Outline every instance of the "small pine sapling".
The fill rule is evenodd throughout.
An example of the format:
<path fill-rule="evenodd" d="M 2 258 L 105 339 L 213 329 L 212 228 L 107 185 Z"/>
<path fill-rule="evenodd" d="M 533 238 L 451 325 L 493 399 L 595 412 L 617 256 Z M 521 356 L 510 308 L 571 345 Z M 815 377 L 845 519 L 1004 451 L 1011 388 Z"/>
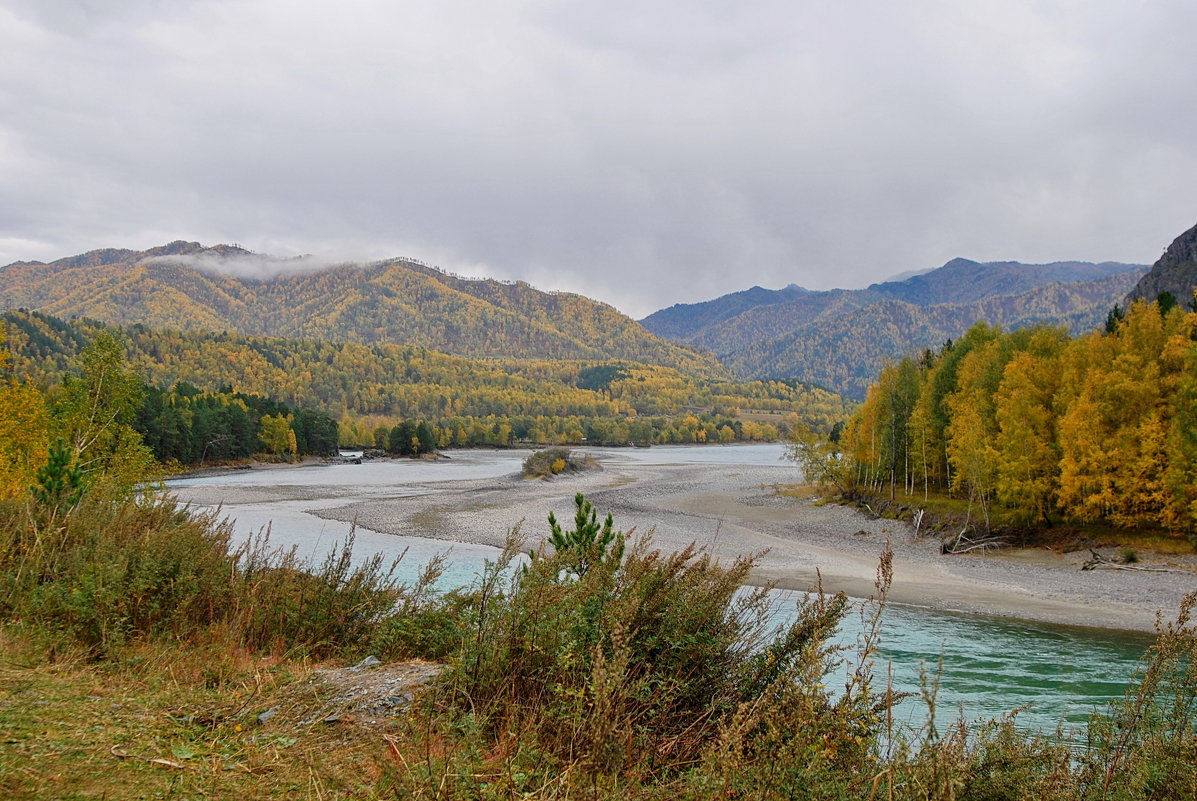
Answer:
<path fill-rule="evenodd" d="M 68 509 L 76 505 L 84 494 L 85 482 L 83 470 L 78 464 L 72 464 L 73 452 L 59 439 L 50 449 L 47 463 L 38 470 L 36 476 L 36 484 L 33 489 L 34 498 L 50 510 Z"/>
<path fill-rule="evenodd" d="M 608 513 L 601 527 L 597 519 L 597 512 L 591 503 L 585 499 L 581 492 L 575 495 L 575 525 L 573 530 L 564 530 L 551 510 L 548 516 L 550 531 L 549 542 L 558 554 L 570 553 L 574 557 L 569 569 L 578 576 L 584 576 L 592 566 L 608 559 L 619 562 L 624 554 L 624 533 L 614 531 L 612 514 Z"/>

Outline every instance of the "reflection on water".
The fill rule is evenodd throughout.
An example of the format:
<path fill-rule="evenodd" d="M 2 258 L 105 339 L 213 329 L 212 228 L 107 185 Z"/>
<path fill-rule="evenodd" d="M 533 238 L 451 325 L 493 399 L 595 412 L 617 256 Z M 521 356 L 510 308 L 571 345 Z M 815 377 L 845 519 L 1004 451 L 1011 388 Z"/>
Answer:
<path fill-rule="evenodd" d="M 891 605 L 885 612 L 881 648 L 874 671 L 880 687 L 891 669 L 895 691 L 918 692 L 922 666 L 939 679 L 938 720 L 946 723 L 961 713 L 968 722 L 987 719 L 1024 706 L 1017 719 L 1022 726 L 1050 731 L 1062 724 L 1074 728 L 1095 710 L 1103 710 L 1110 699 L 1121 696 L 1151 638 L 1141 635 L 1012 621 Z M 433 462 L 403 460 L 312 466 L 281 470 L 252 470 L 168 482 L 173 487 L 303 488 L 314 500 L 284 500 L 226 505 L 222 512 L 235 520 L 235 530 L 244 537 L 269 525 L 274 544 L 298 547 L 302 555 L 322 556 L 348 536 L 350 524 L 321 519 L 308 512 L 375 497 L 391 497 L 436 492 L 436 482 L 499 477 L 517 472 L 526 451 L 454 451 L 451 459 Z M 448 551 L 447 569 L 439 585 L 444 590 L 473 583 L 486 560 L 497 557 L 497 549 L 380 533 L 357 528 L 355 553 L 362 557 L 379 551 L 392 558 L 407 550 L 400 571 L 410 581 L 433 556 Z M 605 458 L 651 464 L 735 464 L 784 467 L 782 445 L 664 447 L 594 452 Z M 799 594 L 779 591 L 775 595 L 776 618 L 779 622 L 791 615 Z M 859 615 L 849 614 L 841 630 L 842 643 L 852 645 L 860 635 Z M 909 723 L 918 726 L 926 716 L 920 704 L 912 698 L 899 707 Z"/>

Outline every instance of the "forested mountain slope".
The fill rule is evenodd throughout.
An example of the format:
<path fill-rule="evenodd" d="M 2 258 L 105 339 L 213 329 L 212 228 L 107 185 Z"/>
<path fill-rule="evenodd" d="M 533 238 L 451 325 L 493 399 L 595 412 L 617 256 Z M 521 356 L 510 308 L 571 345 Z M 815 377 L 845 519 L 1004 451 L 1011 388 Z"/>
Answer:
<path fill-rule="evenodd" d="M 1119 302 L 1145 269 L 1141 266 L 1112 263 L 1059 262 L 1047 265 L 1029 265 L 1012 262 L 982 264 L 957 258 L 938 269 L 902 280 L 872 285 L 866 289 L 795 293 L 786 299 L 767 290 L 747 296 L 761 302 L 707 325 L 694 328 L 678 339 L 713 351 L 741 377 L 791 376 L 861 399 L 869 382 L 885 362 L 960 337 L 977 319 L 1008 328 L 1039 324 L 1062 325 L 1075 334 L 1099 326 L 1112 306 Z M 708 319 L 707 308 L 732 308 L 721 299 L 691 306 L 676 306 L 654 313 L 642 321 L 648 330 L 667 335 L 680 329 L 676 321 L 692 311 L 697 319 Z"/>
<path fill-rule="evenodd" d="M 959 304 L 979 301 L 990 297 L 1019 294 L 1056 282 L 1067 283 L 1098 280 L 1133 270 L 1142 270 L 1142 266 L 1113 262 L 1094 263 L 1067 261 L 1044 264 L 1026 264 L 1018 262 L 995 262 L 981 263 L 957 257 L 936 269 L 900 280 L 873 284 L 866 290 L 882 296 L 922 306 L 950 303 Z"/>
<path fill-rule="evenodd" d="M 597 362 L 584 360 L 472 359 L 419 347 L 338 342 L 191 331 L 156 330 L 136 324 L 117 332 L 126 344 L 130 364 L 152 385 L 166 390 L 183 380 L 205 391 L 225 390 L 269 396 L 294 407 L 325 411 L 342 425 L 342 442 L 365 443 L 376 426 L 414 417 L 469 431 L 485 424 L 487 436 L 505 425 L 510 435 L 536 442 L 588 442 L 699 441 L 729 424 L 735 439 L 773 439 L 792 414 L 815 430 L 827 431 L 848 413 L 848 404 L 839 395 L 797 382 L 753 382 L 710 380 L 667 367 L 631 362 Z M 37 312 L 8 312 L 0 317 L 12 349 L 14 374 L 44 387 L 59 383 L 80 351 L 105 326 L 92 320 L 66 321 Z M 456 444 L 510 444 L 502 438 L 464 441 Z"/>
<path fill-rule="evenodd" d="M 210 331 L 374 344 L 389 343 L 429 348 L 470 357 L 494 356 L 551 359 L 622 359 L 677 368 L 698 375 L 727 375 L 715 359 L 652 334 L 610 306 L 575 294 L 542 292 L 524 283 L 462 279 L 413 261 L 397 259 L 366 265 L 341 265 L 318 271 L 286 271 L 290 265 L 229 246 L 204 247 L 197 243 L 177 242 L 147 251 L 99 250 L 49 263 L 19 262 L 0 268 L 0 308 L 31 308 L 62 317 L 85 316 L 121 326 L 141 323 L 154 328 Z M 236 278 L 206 267 L 233 259 L 240 270 L 283 273 L 267 279 Z"/>

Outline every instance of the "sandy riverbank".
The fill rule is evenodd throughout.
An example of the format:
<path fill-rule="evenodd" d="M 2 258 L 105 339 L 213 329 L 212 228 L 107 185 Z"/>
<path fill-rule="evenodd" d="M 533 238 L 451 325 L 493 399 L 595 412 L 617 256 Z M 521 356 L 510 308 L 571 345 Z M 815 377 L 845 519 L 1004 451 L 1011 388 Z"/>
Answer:
<path fill-rule="evenodd" d="M 894 579 L 890 598 L 900 603 L 1049 622 L 1120 629 L 1151 630 L 1158 610 L 1171 617 L 1185 592 L 1197 591 L 1197 575 L 1189 573 L 1142 573 L 1080 570 L 1081 554 L 990 555 L 945 557 L 938 553 L 938 540 L 916 539 L 906 524 L 868 518 L 852 510 L 779 496 L 773 486 L 794 482 L 795 470 L 789 465 L 678 464 L 655 465 L 619 452 L 603 454 L 601 471 L 544 481 L 510 477 L 429 483 L 432 494 L 388 498 L 384 492 L 312 512 L 323 518 L 357 523 L 375 531 L 500 546 L 510 528 L 519 525 L 533 548 L 547 533 L 546 516 L 552 509 L 561 520 L 572 520 L 574 493 L 583 492 L 601 512 L 612 511 L 619 529 L 652 534 L 658 548 L 673 551 L 695 541 L 721 558 L 763 552 L 753 580 L 801 590 L 814 588 L 820 576 L 825 589 L 863 597 L 871 594 L 878 557 L 888 539 L 894 552 Z M 262 502 L 269 496 L 294 500 L 331 498 L 338 494 L 336 487 L 288 486 L 285 478 L 272 490 L 194 487 L 178 491 L 181 499 L 206 506 L 221 503 L 232 513 L 238 503 Z"/>

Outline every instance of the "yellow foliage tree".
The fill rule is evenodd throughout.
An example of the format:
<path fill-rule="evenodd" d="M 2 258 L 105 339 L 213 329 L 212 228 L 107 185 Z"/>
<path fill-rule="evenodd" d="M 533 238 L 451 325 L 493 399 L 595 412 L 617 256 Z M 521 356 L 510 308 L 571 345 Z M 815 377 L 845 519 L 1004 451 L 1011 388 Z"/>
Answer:
<path fill-rule="evenodd" d="M 26 497 L 32 488 L 37 470 L 46 462 L 49 445 L 49 420 L 43 395 L 34 387 L 26 383 L 19 383 L 14 380 L 0 381 L 0 499 Z M 0 370 L 4 364 L 0 355 Z"/>
<path fill-rule="evenodd" d="M 998 465 L 998 451 L 995 446 L 997 424 L 993 400 L 996 376 L 1000 374 L 1002 358 L 1002 340 L 994 339 L 975 347 L 960 362 L 957 378 L 957 389 L 945 400 L 951 419 L 947 429 L 947 447 L 949 460 L 958 478 L 968 489 L 970 498 L 979 503 L 988 524 L 989 503 L 997 481 Z"/>
<path fill-rule="evenodd" d="M 1015 355 L 1006 366 L 1000 387 L 994 400 L 997 425 L 996 446 L 998 453 L 997 478 L 997 496 L 1002 503 L 1026 514 L 1028 519 L 1036 517 L 1046 521 L 1055 502 L 1059 487 L 1059 451 L 1055 399 L 1060 380 L 1060 355 L 1067 340 L 1063 331 L 1052 329 L 1041 329 L 1033 334 L 1027 350 Z"/>
<path fill-rule="evenodd" d="M 1184 357 L 1184 366 L 1172 407 L 1172 421 L 1168 447 L 1169 457 L 1167 481 L 1172 493 L 1168 507 L 1166 524 L 1172 527 L 1192 530 L 1197 528 L 1197 344 L 1190 343 Z"/>
<path fill-rule="evenodd" d="M 295 434 L 291 425 L 294 415 L 262 415 L 259 437 L 266 452 L 273 455 L 280 455 L 293 454 L 297 451 Z"/>
<path fill-rule="evenodd" d="M 1169 437 L 1173 402 L 1184 371 L 1183 351 L 1176 347 L 1177 338 L 1187 336 L 1193 322 L 1179 308 L 1162 316 L 1156 304 L 1135 303 L 1113 336 L 1093 335 L 1079 342 L 1087 361 L 1078 395 L 1060 424 L 1061 459 L 1060 500 L 1067 513 L 1087 521 L 1103 517 L 1122 526 L 1167 524 L 1171 520 L 1174 494 L 1169 484 Z"/>

